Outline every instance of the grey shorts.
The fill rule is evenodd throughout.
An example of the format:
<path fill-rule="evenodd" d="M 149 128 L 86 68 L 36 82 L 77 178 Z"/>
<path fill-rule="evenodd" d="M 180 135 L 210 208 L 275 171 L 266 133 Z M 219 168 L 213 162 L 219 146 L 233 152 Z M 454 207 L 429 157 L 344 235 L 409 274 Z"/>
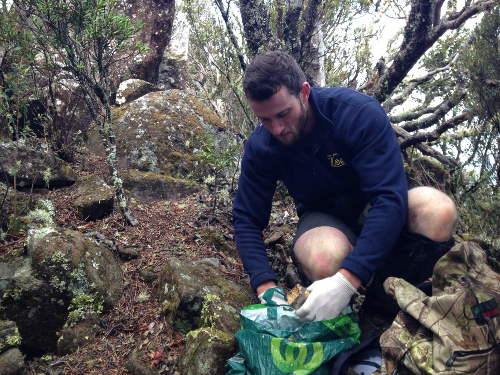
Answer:
<path fill-rule="evenodd" d="M 293 250 L 295 243 L 300 236 L 311 229 L 324 226 L 332 227 L 337 229 L 344 233 L 352 245 L 355 246 L 363 224 L 366 220 L 367 213 L 370 206 L 368 204 L 364 211 L 362 212 L 355 225 L 349 225 L 338 218 L 330 214 L 318 211 L 308 211 L 301 216 L 297 225 L 297 230 L 292 243 L 292 249 L 291 253 L 293 262 L 297 269 L 303 286 L 307 286 L 311 284 L 311 282 L 303 272 L 303 268 L 297 259 Z"/>

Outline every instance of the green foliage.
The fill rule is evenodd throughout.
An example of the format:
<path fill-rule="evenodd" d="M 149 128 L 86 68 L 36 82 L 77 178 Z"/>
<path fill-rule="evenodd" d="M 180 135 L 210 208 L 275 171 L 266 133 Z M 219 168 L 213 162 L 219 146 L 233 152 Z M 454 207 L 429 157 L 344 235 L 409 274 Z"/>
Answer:
<path fill-rule="evenodd" d="M 238 145 L 229 145 L 225 147 L 216 141 L 215 137 L 208 135 L 200 136 L 196 139 L 201 145 L 200 149 L 195 153 L 195 158 L 209 173 L 204 182 L 207 186 L 213 198 L 212 207 L 213 214 L 219 205 L 226 206 L 229 204 L 236 188 L 235 183 L 239 169 L 239 164 L 241 157 L 241 147 Z"/>
<path fill-rule="evenodd" d="M 476 29 L 469 48 L 464 53 L 463 64 L 464 68 L 468 71 L 471 78 L 470 91 L 468 104 L 474 112 L 481 119 L 488 119 L 494 124 L 497 132 L 500 132 L 500 20 L 500 7 L 496 7 L 489 12 L 485 14 L 481 22 Z"/>
<path fill-rule="evenodd" d="M 459 141 L 449 140 L 450 144 L 454 144 L 463 155 L 464 163 L 468 167 L 461 173 L 456 173 L 453 177 L 454 189 L 462 220 L 461 229 L 466 233 L 480 235 L 485 238 L 497 238 L 500 234 L 500 211 L 499 180 L 500 119 L 500 8 L 498 6 L 485 14 L 481 21 L 475 29 L 456 69 L 467 73 L 469 78 L 468 95 L 462 105 L 473 117 L 462 131 L 467 137 Z"/>
<path fill-rule="evenodd" d="M 173 324 L 175 328 L 175 329 L 183 335 L 185 335 L 189 333 L 193 328 L 192 323 L 188 320 L 186 312 L 181 312 L 177 311 L 175 319 Z"/>
<path fill-rule="evenodd" d="M 249 107 L 245 99 L 241 85 L 242 75 L 242 69 L 237 55 L 237 51 L 232 44 L 225 25 L 219 14 L 214 2 L 202 0 L 186 0 L 180 10 L 186 15 L 187 22 L 190 27 L 188 71 L 187 80 L 191 91 L 195 95 L 218 115 L 225 119 L 230 127 L 246 134 L 250 133 L 254 126 L 254 120 Z M 228 16 L 235 33 L 240 35 L 244 34 L 238 17 L 231 11 Z"/>

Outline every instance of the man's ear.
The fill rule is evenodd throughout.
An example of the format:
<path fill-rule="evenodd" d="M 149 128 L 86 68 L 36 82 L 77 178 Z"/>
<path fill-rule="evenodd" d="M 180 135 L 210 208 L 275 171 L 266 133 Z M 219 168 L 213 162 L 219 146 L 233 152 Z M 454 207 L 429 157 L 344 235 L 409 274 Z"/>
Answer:
<path fill-rule="evenodd" d="M 307 103 L 310 93 L 310 86 L 308 82 L 303 82 L 300 90 L 301 97 L 304 103 Z"/>

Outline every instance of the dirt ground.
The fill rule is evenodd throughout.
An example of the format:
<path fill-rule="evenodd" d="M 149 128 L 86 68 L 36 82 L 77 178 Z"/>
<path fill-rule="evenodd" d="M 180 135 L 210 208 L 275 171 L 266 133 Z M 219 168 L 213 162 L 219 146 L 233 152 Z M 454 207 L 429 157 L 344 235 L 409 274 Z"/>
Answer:
<path fill-rule="evenodd" d="M 72 187 L 33 192 L 51 199 L 56 209 L 56 221 L 58 226 L 83 232 L 98 231 L 116 244 L 137 250 L 139 258 L 128 261 L 121 260 L 122 275 L 124 284 L 120 299 L 114 309 L 101 316 L 101 329 L 88 339 L 88 343 L 69 356 L 60 357 L 55 353 L 47 353 L 27 359 L 23 374 L 126 374 L 125 363 L 134 349 L 139 347 L 142 357 L 162 374 L 178 374 L 176 368 L 179 352 L 183 344 L 183 337 L 164 320 L 157 296 L 157 275 L 162 270 L 168 258 L 175 257 L 187 261 L 210 257 L 218 258 L 227 277 L 233 281 L 248 283 L 248 278 L 237 263 L 241 261 L 226 254 L 202 235 L 203 229 L 210 228 L 223 236 L 227 245 L 234 249 L 233 230 L 229 206 L 220 205 L 213 215 L 213 196 L 206 188 L 184 199 L 146 203 L 130 201 L 130 209 L 140 224 L 135 227 L 126 226 L 116 206 L 113 214 L 95 222 L 86 222 L 79 219 L 71 203 L 74 198 Z M 273 205 L 273 214 L 270 226 L 264 231 L 264 238 L 277 238 L 283 245 L 271 257 L 271 264 L 280 268 L 295 229 L 295 214 L 293 201 L 277 198 Z M 109 175 L 105 159 L 91 154 L 86 156 L 85 167 L 82 169 L 81 161 L 75 165 L 75 171 L 81 174 L 97 174 L 106 179 Z M 383 319 L 367 317 L 360 324 L 366 338 L 384 330 L 388 325 Z M 24 236 L 10 236 L 0 248 L 0 253 L 23 246 Z"/>

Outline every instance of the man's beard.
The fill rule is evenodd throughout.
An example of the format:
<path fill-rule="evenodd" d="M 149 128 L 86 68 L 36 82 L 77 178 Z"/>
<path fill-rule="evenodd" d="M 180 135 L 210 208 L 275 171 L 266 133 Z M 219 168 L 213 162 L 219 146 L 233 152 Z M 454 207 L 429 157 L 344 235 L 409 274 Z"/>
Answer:
<path fill-rule="evenodd" d="M 297 122 L 298 126 L 297 127 L 298 131 L 290 142 L 286 144 L 284 143 L 278 138 L 276 139 L 284 146 L 289 147 L 295 145 L 300 140 L 304 133 L 307 125 L 308 119 L 308 111 L 305 105 L 301 102 L 301 106 L 300 117 L 299 117 Z"/>

